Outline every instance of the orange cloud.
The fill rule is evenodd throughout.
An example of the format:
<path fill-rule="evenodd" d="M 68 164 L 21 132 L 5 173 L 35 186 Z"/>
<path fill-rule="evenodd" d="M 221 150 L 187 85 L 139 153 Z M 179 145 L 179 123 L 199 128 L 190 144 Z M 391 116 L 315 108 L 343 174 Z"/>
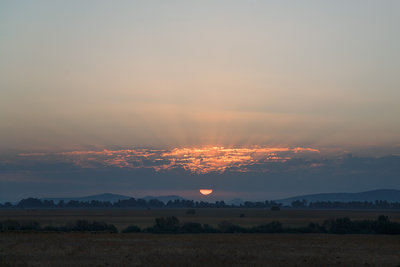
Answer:
<path fill-rule="evenodd" d="M 270 162 L 285 162 L 290 159 L 296 154 L 308 152 L 315 153 L 319 153 L 319 149 L 298 147 L 293 148 L 285 147 L 278 147 L 274 148 L 268 147 L 234 148 L 229 148 L 214 146 L 195 148 L 188 147 L 184 148 L 176 148 L 169 150 L 145 149 L 109 150 L 95 151 L 75 151 L 56 153 L 75 164 L 85 168 L 92 168 L 100 165 L 105 167 L 112 166 L 122 168 L 151 168 L 158 172 L 180 168 L 195 174 L 222 173 L 230 169 L 241 172 L 247 172 L 253 165 Z M 21 156 L 43 156 L 43 153 L 33 153 L 31 154 L 21 154 Z"/>

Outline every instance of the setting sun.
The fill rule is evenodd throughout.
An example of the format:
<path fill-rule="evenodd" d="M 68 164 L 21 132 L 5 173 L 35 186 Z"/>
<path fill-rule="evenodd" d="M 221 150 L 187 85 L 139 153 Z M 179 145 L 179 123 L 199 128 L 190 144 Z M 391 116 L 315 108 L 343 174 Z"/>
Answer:
<path fill-rule="evenodd" d="M 211 189 L 200 189 L 200 193 L 203 195 L 208 195 L 212 193 L 214 191 Z"/>

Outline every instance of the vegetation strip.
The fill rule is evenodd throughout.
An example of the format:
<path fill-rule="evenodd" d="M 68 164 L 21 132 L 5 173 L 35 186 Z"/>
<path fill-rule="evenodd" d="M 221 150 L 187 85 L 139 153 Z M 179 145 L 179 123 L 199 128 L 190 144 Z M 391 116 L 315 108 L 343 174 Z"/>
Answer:
<path fill-rule="evenodd" d="M 387 216 L 381 215 L 375 220 L 355 220 L 353 221 L 346 217 L 326 220 L 321 225 L 317 223 L 310 223 L 305 227 L 283 227 L 279 221 L 273 221 L 269 223 L 247 228 L 233 224 L 228 221 L 223 221 L 215 228 L 207 224 L 202 224 L 194 222 L 187 222 L 182 224 L 177 217 L 173 216 L 156 218 L 153 226 L 142 229 L 135 225 L 129 226 L 121 231 L 121 233 L 154 233 L 158 234 L 171 233 L 273 233 L 316 233 L 339 234 L 400 234 L 400 223 L 395 222 L 391 222 Z M 30 232 L 34 231 L 41 232 L 104 232 L 117 233 L 118 231 L 114 225 L 96 221 L 90 222 L 86 220 L 78 220 L 74 223 L 70 223 L 63 226 L 46 226 L 42 227 L 38 222 L 33 221 L 22 223 L 12 220 L 0 221 L 0 232 Z"/>
<path fill-rule="evenodd" d="M 280 203 L 271 200 L 261 201 L 245 201 L 241 204 L 238 205 L 228 204 L 223 201 L 217 201 L 213 203 L 201 201 L 197 201 L 181 199 L 171 200 L 165 203 L 157 199 L 152 199 L 148 200 L 131 198 L 114 202 L 93 200 L 89 201 L 82 201 L 72 200 L 65 202 L 62 200 L 56 203 L 52 200 L 43 200 L 35 198 L 21 199 L 16 205 L 9 202 L 2 204 L 0 202 L 0 208 L 269 208 L 273 210 L 279 210 L 283 208 L 314 209 L 395 209 L 400 210 L 400 202 L 389 202 L 385 200 L 378 200 L 373 202 L 363 201 L 337 202 L 325 201 L 308 202 L 305 200 L 299 200 L 293 201 L 290 205 L 284 206 Z"/>

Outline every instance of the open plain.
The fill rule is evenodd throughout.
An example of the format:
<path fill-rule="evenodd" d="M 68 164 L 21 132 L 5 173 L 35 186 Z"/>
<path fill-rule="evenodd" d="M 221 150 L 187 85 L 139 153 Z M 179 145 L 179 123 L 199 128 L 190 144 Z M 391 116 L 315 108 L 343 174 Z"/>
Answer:
<path fill-rule="evenodd" d="M 144 234 L 113 234 L 105 233 L 101 234 L 81 233 L 0 233 L 0 266 L 398 266 L 400 262 L 400 236 L 356 235 L 298 234 L 187 234 L 166 235 Z"/>
<path fill-rule="evenodd" d="M 26 232 L 0 232 L 0 266 L 400 266 L 400 235 L 345 235 L 323 234 L 164 234 L 141 233 L 137 234 L 107 233 L 76 233 Z M 252 226 L 279 220 L 285 226 L 304 226 L 311 222 L 319 223 L 328 218 L 348 217 L 354 220 L 375 219 L 382 214 L 388 216 L 391 221 L 400 221 L 400 213 L 395 211 L 315 210 L 290 210 L 272 211 L 265 209 L 231 209 L 196 209 L 194 214 L 188 214 L 188 209 L 0 209 L 0 220 L 15 220 L 21 222 L 36 221 L 43 225 L 59 226 L 80 219 L 110 223 L 116 225 L 119 231 L 132 224 L 144 228 L 153 224 L 155 218 L 165 216 L 177 216 L 181 222 L 192 222 L 205 223 L 215 226 L 222 221 L 228 221 L 243 226 Z"/>

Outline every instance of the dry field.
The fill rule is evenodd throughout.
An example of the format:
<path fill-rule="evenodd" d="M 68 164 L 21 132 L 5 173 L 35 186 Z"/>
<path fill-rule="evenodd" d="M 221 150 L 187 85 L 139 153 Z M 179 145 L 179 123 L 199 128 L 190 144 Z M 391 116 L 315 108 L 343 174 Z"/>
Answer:
<path fill-rule="evenodd" d="M 138 234 L 50 233 L 0 233 L 0 266 L 400 266 L 400 236 L 359 235 L 287 234 L 208 234 L 190 235 L 186 234 L 170 235 Z"/>
<path fill-rule="evenodd" d="M 400 266 L 400 236 L 364 235 L 296 234 L 180 234 L 172 235 L 158 234 L 61 233 L 0 233 L 0 266 Z M 348 217 L 355 220 L 366 219 L 375 219 L 381 214 L 388 216 L 393 221 L 400 221 L 400 213 L 392 211 L 294 210 L 271 211 L 264 209 L 197 209 L 194 215 L 187 214 L 187 209 L 31 209 L 0 209 L 0 220 L 13 219 L 21 222 L 35 220 L 44 225 L 58 226 L 80 219 L 102 221 L 116 225 L 121 230 L 132 223 L 144 227 L 152 225 L 156 217 L 167 216 L 176 216 L 183 222 L 192 222 L 207 223 L 215 226 L 224 219 L 243 226 L 252 226 L 277 220 L 282 222 L 284 226 L 304 226 L 311 222 L 321 222 L 327 218 Z"/>
<path fill-rule="evenodd" d="M 102 221 L 115 225 L 120 231 L 129 225 L 134 224 L 142 228 L 153 225 L 155 217 L 168 216 L 177 216 L 181 222 L 193 222 L 206 223 L 216 227 L 222 220 L 227 220 L 235 224 L 246 227 L 259 225 L 276 220 L 280 221 L 285 226 L 290 226 L 294 227 L 305 226 L 310 222 L 317 222 L 322 223 L 326 218 L 348 217 L 353 220 L 370 219 L 375 219 L 382 214 L 389 216 L 389 220 L 400 222 L 400 211 L 386 211 L 346 210 L 291 210 L 271 211 L 267 209 L 196 209 L 196 213 L 193 215 L 186 214 L 187 209 L 181 209 L 0 209 L 0 221 L 8 219 L 16 220 L 21 222 L 34 220 L 38 221 L 41 225 L 48 225 L 59 226 L 64 225 L 69 222 L 73 222 L 79 219 Z M 246 217 L 239 217 L 242 213 Z"/>

